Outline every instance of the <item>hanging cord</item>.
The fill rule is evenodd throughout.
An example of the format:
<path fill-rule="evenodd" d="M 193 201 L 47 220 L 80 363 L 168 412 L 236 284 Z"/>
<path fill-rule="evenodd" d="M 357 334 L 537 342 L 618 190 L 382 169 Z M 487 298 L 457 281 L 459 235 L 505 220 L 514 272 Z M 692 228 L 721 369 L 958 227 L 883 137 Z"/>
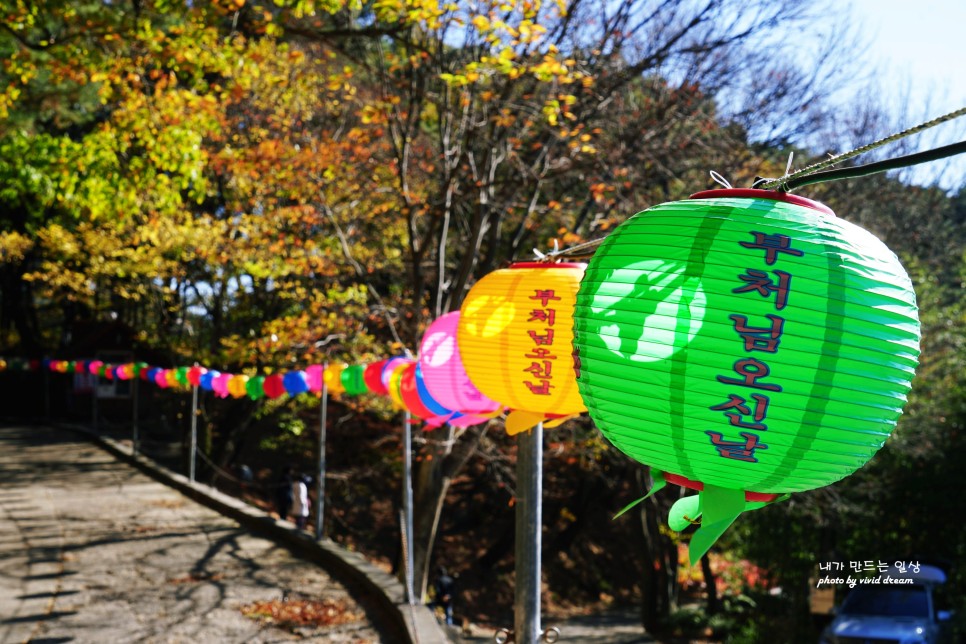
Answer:
<path fill-rule="evenodd" d="M 947 114 L 853 150 L 816 163 L 794 173 L 789 174 L 793 156 L 789 157 L 785 175 L 778 179 L 757 178 L 751 187 L 761 189 L 776 189 L 783 193 L 799 187 L 811 184 L 865 176 L 902 168 L 966 153 L 966 141 L 941 147 L 936 149 L 863 165 L 833 170 L 826 169 L 841 162 L 900 139 L 923 131 L 966 114 L 966 106 Z M 598 238 L 562 250 L 550 252 L 541 259 L 552 261 L 564 258 L 575 260 L 590 258 L 606 238 Z M 712 171 L 712 178 L 721 185 L 730 186 L 718 173 Z"/>
<path fill-rule="evenodd" d="M 859 155 L 957 118 L 966 114 L 966 106 L 952 112 L 915 126 L 847 152 L 834 156 L 806 167 L 800 170 L 777 179 L 760 179 L 755 181 L 752 187 L 762 189 L 775 189 L 781 192 L 786 192 L 795 187 L 821 181 L 829 181 L 847 177 L 846 176 L 821 179 L 814 181 L 802 182 L 801 178 L 818 172 Z M 898 162 L 904 159 L 908 161 L 903 164 L 865 172 L 853 176 L 864 176 L 875 173 L 907 166 L 961 153 L 948 151 L 952 146 L 947 146 L 923 154 L 927 154 L 947 150 L 943 155 L 935 157 L 926 158 L 909 163 L 908 159 L 918 155 L 911 155 L 890 160 L 887 162 Z M 877 164 L 869 164 L 866 169 Z"/>
<path fill-rule="evenodd" d="M 817 172 L 794 178 L 790 177 L 783 182 L 780 190 L 789 191 L 804 186 L 812 184 L 860 177 L 898 169 L 966 153 L 966 141 L 956 143 L 927 151 L 858 166 Z M 761 187 L 756 183 L 755 187 Z"/>

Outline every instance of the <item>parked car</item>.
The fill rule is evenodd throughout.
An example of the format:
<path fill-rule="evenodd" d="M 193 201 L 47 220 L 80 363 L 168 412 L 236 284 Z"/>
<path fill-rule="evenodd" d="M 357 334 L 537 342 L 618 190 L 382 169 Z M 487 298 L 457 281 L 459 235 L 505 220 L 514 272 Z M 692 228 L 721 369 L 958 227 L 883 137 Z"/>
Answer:
<path fill-rule="evenodd" d="M 909 566 L 903 571 L 893 567 L 865 583 L 856 583 L 835 613 L 835 618 L 823 632 L 820 640 L 822 644 L 951 644 L 950 623 L 952 612 L 938 609 L 936 601 L 936 592 L 946 581 L 946 575 L 941 568 L 929 565 L 919 565 L 917 570 Z"/>

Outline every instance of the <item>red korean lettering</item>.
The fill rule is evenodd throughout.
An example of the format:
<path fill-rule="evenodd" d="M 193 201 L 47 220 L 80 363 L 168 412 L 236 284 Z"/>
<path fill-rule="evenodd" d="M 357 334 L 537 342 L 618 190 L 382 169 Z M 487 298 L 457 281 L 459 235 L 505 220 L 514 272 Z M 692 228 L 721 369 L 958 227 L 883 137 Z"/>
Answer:
<path fill-rule="evenodd" d="M 770 315 L 765 316 L 771 323 L 771 327 L 748 327 L 748 317 L 740 315 L 733 314 L 728 317 L 733 321 L 735 330 L 744 340 L 744 347 L 746 351 L 761 351 L 771 353 L 777 352 L 783 330 L 784 319 L 778 316 Z"/>
<path fill-rule="evenodd" d="M 555 321 L 555 309 L 535 309 L 530 311 L 530 316 L 527 321 L 528 322 L 538 321 L 544 323 L 548 326 L 553 326 Z"/>
<path fill-rule="evenodd" d="M 555 295 L 555 291 L 553 289 L 543 290 L 537 289 L 534 296 L 530 296 L 529 299 L 540 301 L 543 308 L 547 308 L 549 301 L 554 300 L 560 301 L 562 298 Z"/>
<path fill-rule="evenodd" d="M 524 354 L 524 357 L 539 360 L 555 360 L 559 356 L 553 354 L 552 350 L 541 347 L 535 347 L 528 353 Z"/>
<path fill-rule="evenodd" d="M 730 393 L 728 401 L 708 408 L 715 411 L 724 411 L 731 425 L 739 428 L 766 431 L 768 427 L 762 422 L 766 417 L 770 401 L 768 397 L 760 394 L 752 394 L 750 398 L 754 403 L 753 410 L 745 398 Z M 744 419 L 750 415 L 751 419 Z"/>
<path fill-rule="evenodd" d="M 765 251 L 765 263 L 772 266 L 776 261 L 779 253 L 785 253 L 794 256 L 800 257 L 804 255 L 803 251 L 791 247 L 791 239 L 789 236 L 780 234 L 769 234 L 760 232 L 750 231 L 755 238 L 755 242 L 738 242 L 741 246 L 751 249 L 759 249 Z"/>
<path fill-rule="evenodd" d="M 541 380 L 539 384 L 529 381 L 524 381 L 525 386 L 533 393 L 537 395 L 550 395 L 550 389 L 553 388 L 549 380 Z"/>
<path fill-rule="evenodd" d="M 536 345 L 553 345 L 554 329 L 545 329 L 546 333 L 541 335 L 538 331 L 532 330 L 528 331 L 528 335 Z"/>
<path fill-rule="evenodd" d="M 531 373 L 534 377 L 542 379 L 548 379 L 552 378 L 551 371 L 552 373 L 552 362 L 549 360 L 545 360 L 538 362 L 531 362 L 531 365 L 523 370 L 525 372 Z"/>
<path fill-rule="evenodd" d="M 743 377 L 741 379 L 731 378 L 720 375 L 716 376 L 718 381 L 725 384 L 734 385 L 778 392 L 783 390 L 779 384 L 759 382 L 760 379 L 765 378 L 770 374 L 770 370 L 766 363 L 753 358 L 746 358 L 735 362 L 734 367 L 734 372 Z"/>
<path fill-rule="evenodd" d="M 705 431 L 711 440 L 711 444 L 715 446 L 721 457 L 748 462 L 759 462 L 754 453 L 756 449 L 767 449 L 767 445 L 760 443 L 760 438 L 755 434 L 747 432 L 741 432 L 740 435 L 745 441 L 726 441 L 721 433 L 710 431 Z"/>
<path fill-rule="evenodd" d="M 735 293 L 742 293 L 755 291 L 765 298 L 770 297 L 774 292 L 776 310 L 783 310 L 787 303 L 791 278 L 789 273 L 781 271 L 773 271 L 774 279 L 765 271 L 747 269 L 745 273 L 738 276 L 746 284 L 731 291 Z"/>

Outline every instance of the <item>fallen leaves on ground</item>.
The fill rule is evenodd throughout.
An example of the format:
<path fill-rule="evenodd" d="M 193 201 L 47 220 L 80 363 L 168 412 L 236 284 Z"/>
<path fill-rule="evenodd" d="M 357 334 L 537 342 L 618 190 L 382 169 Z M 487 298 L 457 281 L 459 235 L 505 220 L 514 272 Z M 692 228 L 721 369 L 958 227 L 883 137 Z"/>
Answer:
<path fill-rule="evenodd" d="M 240 608 L 242 614 L 250 618 L 270 622 L 280 627 L 291 628 L 311 626 L 318 627 L 340 625 L 362 620 L 362 614 L 351 611 L 344 600 L 330 599 L 319 600 L 293 599 L 281 600 L 257 601 Z"/>

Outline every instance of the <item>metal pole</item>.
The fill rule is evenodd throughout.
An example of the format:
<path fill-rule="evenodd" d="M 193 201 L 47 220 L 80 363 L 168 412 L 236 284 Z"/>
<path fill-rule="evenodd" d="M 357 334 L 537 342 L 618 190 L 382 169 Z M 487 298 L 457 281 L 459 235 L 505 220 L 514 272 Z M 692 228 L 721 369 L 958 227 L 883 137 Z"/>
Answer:
<path fill-rule="evenodd" d="M 516 471 L 517 479 L 517 498 L 515 518 L 515 575 L 514 630 L 516 644 L 536 644 L 541 639 L 541 585 L 542 467 L 542 450 L 543 424 L 539 423 L 532 430 L 519 435 Z"/>
<path fill-rule="evenodd" d="M 99 422 L 98 415 L 98 394 L 99 378 L 97 374 L 92 374 L 92 423 L 94 431 L 98 431 L 98 426 Z"/>
<path fill-rule="evenodd" d="M 189 451 L 189 479 L 192 484 L 195 480 L 195 465 L 197 446 L 198 386 L 193 386 L 191 421 L 190 450 Z"/>
<path fill-rule="evenodd" d="M 404 527 L 405 533 L 404 540 L 406 545 L 405 560 L 405 580 L 407 601 L 411 606 L 417 603 L 414 594 L 414 576 L 413 537 L 413 499 L 412 476 L 412 442 L 410 416 L 410 412 L 406 410 L 403 417 L 404 431 L 403 435 L 404 467 L 403 503 L 405 523 Z"/>
<path fill-rule="evenodd" d="M 139 448 L 138 406 L 138 388 L 139 374 L 134 374 L 131 379 L 132 411 L 132 451 L 134 455 L 138 454 Z"/>
<path fill-rule="evenodd" d="M 50 392 L 49 389 L 50 385 L 49 370 L 49 366 L 45 367 L 42 366 L 42 370 L 44 375 L 44 397 L 45 421 L 49 423 L 51 419 Z"/>
<path fill-rule="evenodd" d="M 326 437 L 328 388 L 324 378 L 324 373 L 328 363 L 323 365 L 323 372 L 321 396 L 319 436 L 319 448 L 315 508 L 315 532 L 317 540 L 321 540 L 323 535 L 325 475 L 326 471 Z"/>

